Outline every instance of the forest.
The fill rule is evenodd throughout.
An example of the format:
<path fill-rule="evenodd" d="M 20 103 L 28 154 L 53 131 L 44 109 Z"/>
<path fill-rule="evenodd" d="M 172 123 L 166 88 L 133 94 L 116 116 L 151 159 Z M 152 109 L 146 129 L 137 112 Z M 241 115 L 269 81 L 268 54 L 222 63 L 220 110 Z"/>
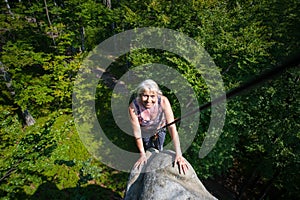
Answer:
<path fill-rule="evenodd" d="M 74 110 L 72 97 L 78 73 L 86 59 L 94 49 L 105 40 L 125 31 L 148 27 L 166 28 L 184 34 L 201 45 L 213 60 L 222 78 L 225 91 L 231 91 L 268 70 L 272 69 L 294 57 L 300 57 L 300 0 L 294 0 L 167 0 L 163 1 L 155 0 L 34 0 L 3 0 L 0 4 L 0 136 L 0 199 L 123 199 L 129 173 L 112 168 L 93 156 L 79 135 L 73 115 Z M 210 123 L 212 110 L 208 108 L 198 113 L 199 121 L 195 138 L 183 155 L 191 164 L 207 190 L 220 200 L 239 199 L 300 199 L 300 73 L 299 62 L 273 77 L 228 99 L 226 103 L 226 118 L 219 138 L 213 149 L 202 159 L 198 154 Z M 211 100 L 207 84 L 193 65 L 179 55 L 164 50 L 145 48 L 127 52 L 114 61 L 104 72 L 113 80 L 118 80 L 130 70 L 147 63 L 157 63 L 169 66 L 179 72 L 192 87 L 200 105 Z M 84 101 L 96 100 L 96 115 L 106 135 L 114 144 L 128 151 L 137 152 L 134 138 L 123 132 L 114 121 L 111 105 L 114 85 L 100 78 L 95 96 L 91 97 L 83 93 L 78 96 Z M 179 88 L 172 90 L 162 86 L 163 93 L 170 99 L 175 117 L 180 116 L 180 105 L 174 95 Z M 88 118 L 84 110 L 76 108 L 83 117 Z M 179 39 L 173 46 L 180 48 L 182 44 Z M 91 143 L 91 146 L 101 146 L 101 143 Z"/>

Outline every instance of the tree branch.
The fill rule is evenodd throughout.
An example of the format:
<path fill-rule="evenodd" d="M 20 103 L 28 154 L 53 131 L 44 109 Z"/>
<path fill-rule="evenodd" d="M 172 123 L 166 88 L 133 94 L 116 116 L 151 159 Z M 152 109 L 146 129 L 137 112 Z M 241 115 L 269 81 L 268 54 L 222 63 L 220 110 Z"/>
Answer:
<path fill-rule="evenodd" d="M 44 0 L 44 2 L 47 18 L 48 22 L 51 30 L 50 29 L 50 34 L 52 38 L 54 45 L 55 47 L 56 45 L 52 29 L 52 23 L 50 19 L 49 13 L 46 0 Z"/>

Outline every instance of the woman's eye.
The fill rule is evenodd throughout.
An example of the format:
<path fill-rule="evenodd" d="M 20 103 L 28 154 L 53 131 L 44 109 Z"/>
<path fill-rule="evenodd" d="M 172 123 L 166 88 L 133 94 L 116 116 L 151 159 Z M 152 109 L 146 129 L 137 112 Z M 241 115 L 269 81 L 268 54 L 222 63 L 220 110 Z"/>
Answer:
<path fill-rule="evenodd" d="M 156 95 L 142 95 L 142 97 L 146 99 L 147 98 L 148 99 L 149 98 L 153 99 L 156 98 Z"/>

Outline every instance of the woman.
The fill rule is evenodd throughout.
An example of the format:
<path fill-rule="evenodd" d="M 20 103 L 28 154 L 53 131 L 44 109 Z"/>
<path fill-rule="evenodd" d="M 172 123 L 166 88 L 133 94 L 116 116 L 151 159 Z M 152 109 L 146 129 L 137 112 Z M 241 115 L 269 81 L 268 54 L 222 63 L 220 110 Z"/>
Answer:
<path fill-rule="evenodd" d="M 160 129 L 168 123 L 174 122 L 174 117 L 172 109 L 169 101 L 167 97 L 163 96 L 157 84 L 153 80 L 149 79 L 139 84 L 137 88 L 137 98 L 133 100 L 129 107 L 129 112 L 130 120 L 135 138 L 137 146 L 140 152 L 140 157 L 136 163 L 134 167 L 138 168 L 143 164 L 147 162 L 146 154 L 145 151 L 150 148 L 153 147 L 161 151 L 163 150 L 163 144 L 165 139 L 166 131 L 165 129 Z M 175 159 L 175 163 L 177 163 L 179 167 L 180 174 L 182 169 L 184 175 L 188 169 L 186 162 L 182 155 L 179 138 L 176 126 L 177 125 L 173 124 L 167 127 L 170 134 L 174 144 L 176 154 Z"/>

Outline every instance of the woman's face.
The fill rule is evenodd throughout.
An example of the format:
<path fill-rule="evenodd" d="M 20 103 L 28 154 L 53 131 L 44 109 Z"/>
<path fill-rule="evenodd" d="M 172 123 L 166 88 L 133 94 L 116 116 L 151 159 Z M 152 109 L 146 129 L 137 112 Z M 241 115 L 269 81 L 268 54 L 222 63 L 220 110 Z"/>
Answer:
<path fill-rule="evenodd" d="M 157 93 L 153 91 L 151 91 L 147 89 L 147 90 L 144 91 L 141 95 L 141 101 L 144 107 L 148 109 L 150 108 L 156 103 L 157 99 Z"/>

